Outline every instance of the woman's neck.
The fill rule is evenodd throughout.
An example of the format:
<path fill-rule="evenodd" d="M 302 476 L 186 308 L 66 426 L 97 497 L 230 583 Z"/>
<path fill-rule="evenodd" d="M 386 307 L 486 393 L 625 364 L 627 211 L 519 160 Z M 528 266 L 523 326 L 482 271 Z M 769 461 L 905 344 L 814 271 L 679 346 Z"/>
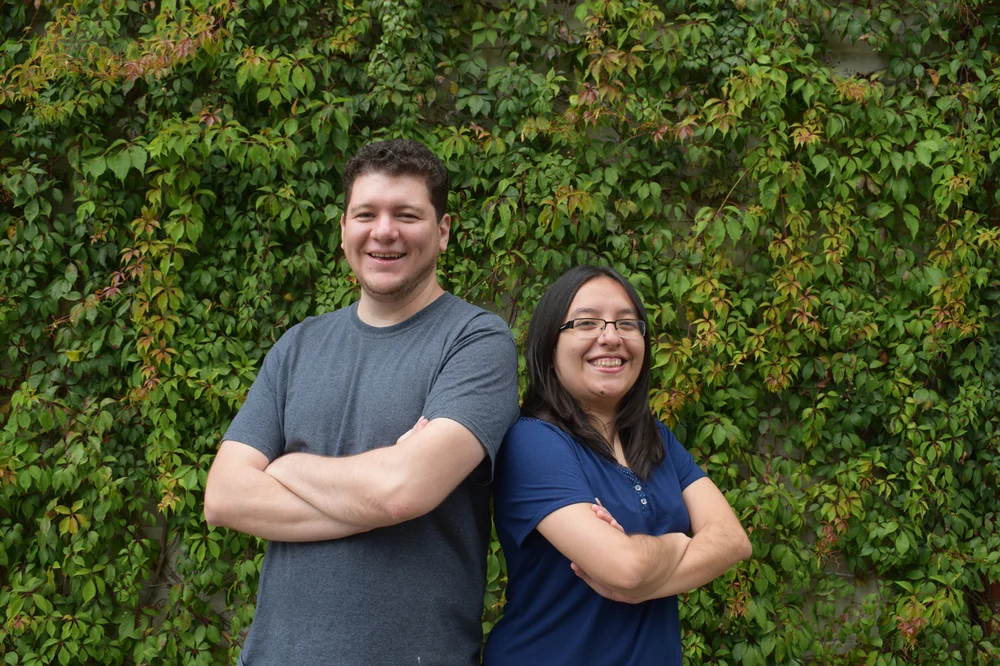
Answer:
<path fill-rule="evenodd" d="M 591 413 L 589 415 L 589 421 L 592 426 L 601 436 L 608 445 L 610 450 L 618 462 L 624 466 L 627 466 L 622 445 L 617 433 L 613 415 L 602 415 Z"/>

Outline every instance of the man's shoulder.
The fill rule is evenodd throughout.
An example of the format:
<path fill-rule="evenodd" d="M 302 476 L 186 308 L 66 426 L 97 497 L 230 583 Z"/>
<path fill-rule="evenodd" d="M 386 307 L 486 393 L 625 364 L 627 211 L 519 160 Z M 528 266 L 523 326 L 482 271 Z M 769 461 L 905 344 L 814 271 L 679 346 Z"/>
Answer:
<path fill-rule="evenodd" d="M 471 325 L 477 330 L 495 330 L 509 333 L 510 329 L 505 321 L 497 314 L 483 307 L 464 300 L 446 291 L 442 296 L 442 314 L 461 322 L 465 325 Z"/>
<path fill-rule="evenodd" d="M 334 311 L 310 316 L 288 328 L 282 337 L 289 336 L 293 337 L 307 333 L 343 326 L 351 321 L 351 313 L 356 309 L 356 303 Z"/>
<path fill-rule="evenodd" d="M 308 317 L 285 330 L 274 345 L 273 350 L 282 355 L 290 351 L 296 352 L 313 344 L 325 344 L 325 340 L 331 335 L 339 336 L 351 326 L 352 312 L 356 305 L 352 305 L 334 311 Z"/>

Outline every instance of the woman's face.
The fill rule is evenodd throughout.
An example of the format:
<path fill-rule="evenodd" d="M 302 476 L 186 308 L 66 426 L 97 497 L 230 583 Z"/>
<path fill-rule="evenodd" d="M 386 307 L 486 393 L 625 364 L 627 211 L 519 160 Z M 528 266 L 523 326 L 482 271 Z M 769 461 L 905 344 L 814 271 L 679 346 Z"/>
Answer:
<path fill-rule="evenodd" d="M 620 401 L 635 383 L 641 370 L 644 354 L 644 338 L 637 331 L 617 330 L 614 324 L 607 324 L 601 332 L 599 321 L 596 330 L 567 329 L 560 332 L 555 351 L 555 372 L 560 383 L 581 405 L 586 412 L 607 418 L 613 417 Z M 583 318 L 597 318 L 609 321 L 625 319 L 638 319 L 639 315 L 624 288 L 610 277 L 597 277 L 587 282 L 577 291 L 563 322 Z"/>

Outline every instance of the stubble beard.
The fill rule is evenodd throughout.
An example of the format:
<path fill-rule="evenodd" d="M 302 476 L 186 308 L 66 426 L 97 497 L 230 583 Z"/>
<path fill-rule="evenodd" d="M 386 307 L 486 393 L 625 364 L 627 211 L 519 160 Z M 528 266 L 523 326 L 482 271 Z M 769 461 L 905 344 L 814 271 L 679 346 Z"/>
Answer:
<path fill-rule="evenodd" d="M 437 254 L 435 254 L 419 267 L 417 271 L 406 277 L 400 282 L 383 286 L 375 282 L 370 282 L 358 276 L 363 292 L 372 300 L 383 304 L 404 301 L 425 285 L 428 279 L 435 275 L 437 266 Z"/>

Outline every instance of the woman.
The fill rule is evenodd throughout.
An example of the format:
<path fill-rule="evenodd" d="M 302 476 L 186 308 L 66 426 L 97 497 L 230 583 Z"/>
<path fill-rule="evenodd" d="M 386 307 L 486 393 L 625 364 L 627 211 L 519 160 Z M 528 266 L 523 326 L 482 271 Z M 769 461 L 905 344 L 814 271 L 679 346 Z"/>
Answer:
<path fill-rule="evenodd" d="M 508 567 L 505 614 L 488 638 L 483 665 L 681 665 L 681 639 L 676 595 L 703 585 L 752 553 L 749 540 L 723 495 L 667 428 L 654 419 L 649 406 L 650 343 L 646 314 L 636 290 L 612 269 L 583 266 L 568 271 L 544 294 L 530 321 L 526 352 L 529 382 L 520 420 L 509 431 L 498 455 L 494 492 L 495 522 Z"/>

